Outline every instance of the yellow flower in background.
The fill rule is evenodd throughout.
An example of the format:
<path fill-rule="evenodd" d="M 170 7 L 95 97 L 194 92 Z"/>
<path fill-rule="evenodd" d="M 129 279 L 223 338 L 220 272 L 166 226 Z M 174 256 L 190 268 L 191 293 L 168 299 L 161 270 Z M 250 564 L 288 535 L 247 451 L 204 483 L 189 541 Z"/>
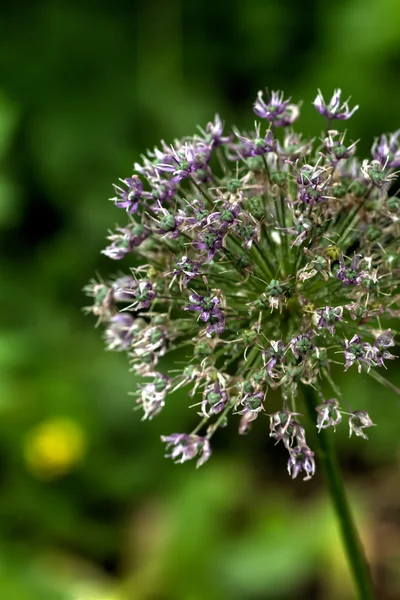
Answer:
<path fill-rule="evenodd" d="M 72 470 L 77 463 L 81 460 L 85 452 L 86 443 L 85 434 L 79 423 L 68 418 L 55 418 L 41 423 L 28 433 L 25 440 L 24 449 L 24 454 L 28 469 L 37 476 L 52 479 L 63 475 Z"/>

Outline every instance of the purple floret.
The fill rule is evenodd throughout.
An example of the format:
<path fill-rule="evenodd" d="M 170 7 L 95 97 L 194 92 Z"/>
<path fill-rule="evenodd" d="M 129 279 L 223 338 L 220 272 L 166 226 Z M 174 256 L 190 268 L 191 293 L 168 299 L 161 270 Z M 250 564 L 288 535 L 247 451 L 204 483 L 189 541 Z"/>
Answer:
<path fill-rule="evenodd" d="M 127 210 L 128 214 L 133 214 L 137 211 L 140 199 L 142 197 L 143 189 L 143 184 L 137 175 L 120 180 L 128 189 L 115 185 L 114 188 L 118 197 L 113 198 L 115 205 L 119 208 L 123 208 Z"/>

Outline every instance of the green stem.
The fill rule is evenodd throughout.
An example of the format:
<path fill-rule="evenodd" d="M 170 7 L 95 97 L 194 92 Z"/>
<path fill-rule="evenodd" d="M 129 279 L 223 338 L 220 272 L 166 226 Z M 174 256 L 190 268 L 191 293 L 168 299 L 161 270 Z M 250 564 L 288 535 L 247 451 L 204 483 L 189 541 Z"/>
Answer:
<path fill-rule="evenodd" d="M 316 437 L 318 445 L 317 453 L 323 468 L 331 500 L 340 528 L 344 548 L 359 600 L 373 600 L 374 596 L 370 571 L 360 539 L 352 516 L 338 462 L 331 435 L 328 431 L 322 429 Z M 316 413 L 315 408 L 319 403 L 319 398 L 311 386 L 303 386 L 303 392 L 308 413 L 313 422 L 316 422 Z"/>

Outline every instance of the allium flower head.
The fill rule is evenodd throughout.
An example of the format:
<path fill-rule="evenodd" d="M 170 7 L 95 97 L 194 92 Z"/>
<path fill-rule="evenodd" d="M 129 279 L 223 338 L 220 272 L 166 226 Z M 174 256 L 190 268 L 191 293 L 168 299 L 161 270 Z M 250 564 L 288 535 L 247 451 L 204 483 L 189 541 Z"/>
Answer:
<path fill-rule="evenodd" d="M 85 289 L 94 302 L 89 309 L 105 327 L 106 349 L 126 352 L 133 370 L 141 380 L 134 395 L 144 419 L 152 419 L 168 407 L 169 397 L 178 389 L 186 390 L 189 408 L 197 412 L 200 421 L 193 432 L 162 436 L 170 455 L 177 463 L 196 458 L 198 467 L 211 456 L 211 440 L 221 426 L 236 420 L 240 435 L 259 425 L 275 444 L 282 443 L 288 454 L 287 470 L 293 479 L 303 472 L 306 480 L 313 476 L 316 466 L 313 450 L 308 446 L 301 408 L 302 392 L 311 386 L 320 399 L 315 416 L 317 430 L 339 427 L 347 419 L 351 435 L 366 438 L 365 430 L 374 424 L 362 406 L 349 407 L 332 377 L 332 364 L 340 362 L 344 368 L 389 385 L 382 372 L 387 362 L 395 359 L 393 319 L 400 317 L 400 201 L 390 190 L 400 164 L 399 133 L 380 136 L 372 147 L 372 160 L 359 161 L 355 143 L 345 143 L 345 134 L 328 128 L 319 140 L 308 140 L 290 127 L 299 115 L 299 108 L 280 92 L 258 93 L 253 112 L 262 119 L 252 131 L 224 133 L 222 120 L 218 116 L 192 137 L 148 151 L 135 166 L 135 173 L 117 185 L 115 203 L 128 222 L 111 233 L 104 254 L 114 260 L 133 258 L 131 272 L 106 282 L 94 281 Z M 315 108 L 329 120 L 348 120 L 354 112 L 336 91 L 327 105 L 320 92 L 315 101 Z M 281 393 L 281 408 L 270 411 L 270 389 Z M 167 361 L 170 351 L 181 351 L 176 366 Z"/>

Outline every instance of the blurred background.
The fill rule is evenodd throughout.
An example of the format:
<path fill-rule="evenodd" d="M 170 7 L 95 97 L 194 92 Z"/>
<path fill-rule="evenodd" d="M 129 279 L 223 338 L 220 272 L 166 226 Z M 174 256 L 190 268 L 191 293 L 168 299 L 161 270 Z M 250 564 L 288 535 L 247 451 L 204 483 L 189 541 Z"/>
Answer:
<path fill-rule="evenodd" d="M 354 598 L 321 473 L 308 483 L 287 478 L 285 455 L 268 440 L 268 420 L 257 422 L 250 436 L 238 437 L 235 423 L 219 435 L 212 460 L 197 472 L 192 463 L 178 466 L 164 459 L 160 435 L 189 429 L 194 417 L 181 394 L 154 421 L 142 423 L 133 408 L 135 381 L 123 355 L 104 352 L 100 331 L 80 310 L 87 302 L 81 289 L 96 272 L 106 278 L 117 266 L 100 254 L 108 229 L 123 223 L 123 215 L 111 204 L 112 183 L 131 174 L 132 164 L 147 147 L 192 133 L 218 112 L 227 123 L 250 128 L 253 123 L 252 103 L 260 88 L 282 89 L 295 101 L 304 100 L 299 127 L 307 134 L 319 135 L 322 121 L 311 105 L 319 86 L 328 99 L 335 86 L 362 107 L 348 124 L 349 139 L 362 139 L 360 149 L 367 154 L 375 135 L 400 128 L 400 5 L 397 0 L 339 0 L 335 2 L 252 0 L 211 1 L 157 0 L 148 3 L 123 0 L 20 0 L 0 8 L 0 301 L 2 306 L 0 336 L 0 596 L 7 600 L 329 600 Z M 366 409 L 375 423 L 368 442 L 358 438 L 348 440 L 346 426 L 339 427 L 335 438 L 347 485 L 372 565 L 380 600 L 400 598 L 399 401 L 385 389 L 353 372 L 340 379 L 344 392 L 357 409 Z M 398 366 L 394 363 L 388 376 L 400 383 Z"/>

